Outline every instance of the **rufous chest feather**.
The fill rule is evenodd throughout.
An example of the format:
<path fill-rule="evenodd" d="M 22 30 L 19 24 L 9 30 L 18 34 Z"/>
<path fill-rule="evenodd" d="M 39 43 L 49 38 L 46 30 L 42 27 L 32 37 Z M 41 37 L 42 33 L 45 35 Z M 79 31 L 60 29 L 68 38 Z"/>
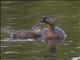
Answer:
<path fill-rule="evenodd" d="M 46 38 L 49 39 L 54 39 L 54 35 L 53 28 L 50 24 L 48 27 L 48 31 L 46 35 Z"/>

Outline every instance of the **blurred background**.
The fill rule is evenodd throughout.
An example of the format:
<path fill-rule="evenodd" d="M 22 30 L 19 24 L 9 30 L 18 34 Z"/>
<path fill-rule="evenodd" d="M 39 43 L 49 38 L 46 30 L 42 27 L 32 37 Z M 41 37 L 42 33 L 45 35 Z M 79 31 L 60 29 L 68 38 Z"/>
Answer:
<path fill-rule="evenodd" d="M 59 46 L 55 47 L 57 48 L 57 60 L 72 60 L 73 56 L 74 57 L 80 58 L 80 1 L 1 1 L 1 22 L 0 20 L 1 24 L 1 47 L 0 45 L 1 51 L 1 60 L 49 60 L 47 56 L 46 58 L 45 55 L 49 53 L 47 53 L 47 48 L 45 44 L 38 46 L 37 46 L 35 42 L 18 42 L 20 41 L 16 42 L 11 42 L 10 39 L 11 34 L 15 31 L 21 29 L 32 29 L 30 28 L 45 16 L 54 16 L 56 19 L 56 26 L 58 26 L 62 28 L 65 32 L 67 34 L 67 38 L 65 40 L 65 45 L 63 46 Z"/>

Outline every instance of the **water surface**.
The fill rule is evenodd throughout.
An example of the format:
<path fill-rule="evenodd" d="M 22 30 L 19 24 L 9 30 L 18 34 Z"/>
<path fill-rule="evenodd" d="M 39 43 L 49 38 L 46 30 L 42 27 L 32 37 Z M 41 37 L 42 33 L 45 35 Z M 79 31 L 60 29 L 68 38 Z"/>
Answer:
<path fill-rule="evenodd" d="M 79 18 L 80 14 L 79 15 L 80 11 L 79 10 L 80 2 L 76 1 L 1 1 L 1 47 L 0 45 L 1 51 L 1 60 L 50 60 L 49 57 L 44 56 L 49 54 L 48 53 L 47 50 L 48 50 L 45 44 L 41 44 L 37 45 L 36 44 L 33 40 L 13 40 L 10 38 L 12 34 L 16 31 L 20 29 L 31 29 L 31 27 L 35 24 L 41 19 L 42 19 L 42 17 L 50 15 L 50 16 L 54 16 L 56 19 L 56 25 L 61 27 L 66 32 L 67 36 L 66 41 L 65 39 L 65 44 L 66 45 L 57 47 L 57 55 L 56 53 L 57 60 L 71 60 L 76 59 L 74 60 L 80 59 L 79 56 L 80 58 L 80 37 L 79 39 L 80 35 L 80 20 L 79 22 L 80 16 Z M 75 58 L 76 57 L 78 58 Z"/>

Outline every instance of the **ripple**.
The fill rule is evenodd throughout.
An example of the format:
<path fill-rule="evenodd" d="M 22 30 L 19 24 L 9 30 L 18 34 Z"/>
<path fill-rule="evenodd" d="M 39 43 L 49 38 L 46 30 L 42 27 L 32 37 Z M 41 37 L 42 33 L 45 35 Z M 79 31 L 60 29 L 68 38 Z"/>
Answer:
<path fill-rule="evenodd" d="M 10 40 L 8 40 L 4 39 L 6 40 L 1 40 L 1 42 L 8 42 Z"/>
<path fill-rule="evenodd" d="M 70 53 L 65 53 L 63 54 L 68 55 Z"/>
<path fill-rule="evenodd" d="M 11 59 L 0 59 L 3 60 L 13 60 Z"/>
<path fill-rule="evenodd" d="M 8 21 L 8 24 L 13 25 L 17 24 L 12 22 L 9 23 Z"/>
<path fill-rule="evenodd" d="M 0 8 L 6 9 L 10 8 L 8 7 L 4 6 Z"/>
<path fill-rule="evenodd" d="M 18 54 L 20 52 L 8 51 L 3 53 L 7 54 Z"/>
<path fill-rule="evenodd" d="M 80 58 L 80 57 L 73 57 L 72 60 L 79 60 Z"/>
<path fill-rule="evenodd" d="M 2 48 L 6 48 L 11 46 L 0 46 Z"/>
<path fill-rule="evenodd" d="M 1 1 L 1 3 L 13 3 L 15 1 Z"/>
<path fill-rule="evenodd" d="M 71 45 L 69 44 L 63 44 L 66 46 Z"/>
<path fill-rule="evenodd" d="M 80 49 L 80 47 L 75 47 L 78 49 Z"/>
<path fill-rule="evenodd" d="M 69 52 L 74 53 L 76 51 L 71 51 Z"/>
<path fill-rule="evenodd" d="M 1 32 L 9 32 L 9 29 L 12 27 L 10 26 L 2 26 L 1 28 Z"/>
<path fill-rule="evenodd" d="M 80 26 L 80 23 L 78 23 L 79 24 Z"/>
<path fill-rule="evenodd" d="M 7 33 L 5 34 L 0 35 L 3 36 L 1 35 L 6 36 L 10 36 L 8 37 L 13 36 L 11 35 L 15 32 L 14 28 L 13 30 L 11 26 L 2 26 L 1 29 L 1 33 Z"/>
<path fill-rule="evenodd" d="M 80 27 L 80 26 L 76 26 L 75 29 L 79 29 Z"/>
<path fill-rule="evenodd" d="M 71 43 L 74 41 L 71 41 L 73 40 L 69 41 Z"/>
<path fill-rule="evenodd" d="M 0 41 L 2 42 L 26 42 L 30 41 L 30 42 L 35 40 L 33 39 L 21 39 L 11 40 L 11 38 L 6 39 Z"/>
<path fill-rule="evenodd" d="M 42 51 L 32 51 L 32 53 L 40 53 Z"/>

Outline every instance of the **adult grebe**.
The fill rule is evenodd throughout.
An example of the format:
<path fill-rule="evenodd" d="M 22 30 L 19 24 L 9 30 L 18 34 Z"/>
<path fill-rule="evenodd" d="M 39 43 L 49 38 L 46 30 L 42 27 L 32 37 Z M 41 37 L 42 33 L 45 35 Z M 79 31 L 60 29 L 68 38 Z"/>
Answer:
<path fill-rule="evenodd" d="M 42 35 L 45 36 L 41 39 L 45 39 L 46 44 L 48 48 L 51 53 L 52 54 L 56 54 L 56 45 L 63 45 L 64 43 L 64 39 L 66 36 L 65 32 L 60 28 L 55 26 L 55 21 L 51 18 L 53 17 L 51 17 L 47 16 L 49 17 L 44 17 L 42 21 L 41 19 L 41 22 L 45 23 L 49 26 L 44 30 L 42 31 Z"/>

